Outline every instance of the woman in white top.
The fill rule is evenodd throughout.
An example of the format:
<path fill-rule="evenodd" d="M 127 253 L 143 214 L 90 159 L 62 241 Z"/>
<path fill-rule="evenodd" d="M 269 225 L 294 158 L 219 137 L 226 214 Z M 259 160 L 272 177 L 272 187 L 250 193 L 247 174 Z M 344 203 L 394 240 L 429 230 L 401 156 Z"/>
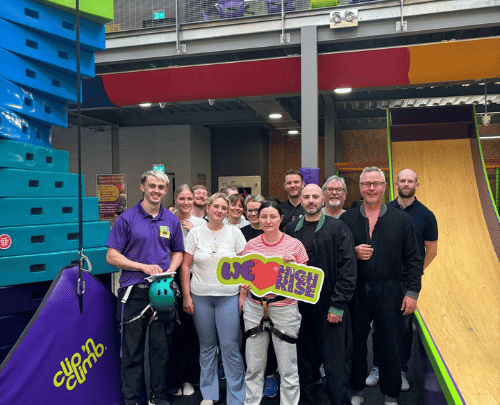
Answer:
<path fill-rule="evenodd" d="M 232 225 L 241 228 L 250 224 L 250 222 L 245 218 L 243 214 L 245 209 L 245 201 L 244 197 L 240 194 L 232 194 L 229 198 L 229 209 L 228 216 L 224 219 L 224 224 Z"/>
<path fill-rule="evenodd" d="M 245 398 L 244 366 L 240 348 L 240 286 L 224 286 L 219 283 L 216 276 L 216 270 L 219 259 L 226 257 L 234 257 L 243 251 L 246 242 L 241 232 L 237 227 L 224 225 L 223 221 L 229 209 L 228 197 L 221 193 L 215 193 L 209 200 L 207 205 L 209 222 L 190 231 L 185 242 L 185 250 L 181 273 L 184 311 L 192 315 L 200 343 L 200 387 L 203 397 L 202 405 L 210 405 L 219 400 L 218 369 L 217 364 L 217 340 L 219 340 L 227 385 L 226 405 L 243 405 Z M 192 269 L 192 277 L 190 281 L 190 269 Z"/>

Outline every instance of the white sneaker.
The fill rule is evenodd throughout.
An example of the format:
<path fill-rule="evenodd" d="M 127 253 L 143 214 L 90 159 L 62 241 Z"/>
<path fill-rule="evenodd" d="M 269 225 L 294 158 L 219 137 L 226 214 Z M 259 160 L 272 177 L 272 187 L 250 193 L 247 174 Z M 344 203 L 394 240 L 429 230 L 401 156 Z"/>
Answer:
<path fill-rule="evenodd" d="M 397 402 L 390 402 L 386 401 L 385 400 L 384 405 L 398 405 Z"/>
<path fill-rule="evenodd" d="M 366 385 L 367 386 L 371 387 L 377 385 L 379 381 L 379 368 L 377 367 L 373 367 L 365 381 Z"/>
<path fill-rule="evenodd" d="M 189 396 L 193 394 L 194 394 L 195 390 L 193 386 L 188 382 L 186 382 L 183 384 L 182 393 L 184 396 Z"/>
<path fill-rule="evenodd" d="M 351 404 L 354 405 L 360 405 L 364 403 L 364 398 L 363 396 L 353 395 L 351 399 Z"/>
<path fill-rule="evenodd" d="M 406 374 L 405 372 L 401 372 L 402 383 L 401 387 L 401 391 L 406 392 L 407 390 L 408 392 L 410 388 L 409 383 L 407 379 Z"/>
<path fill-rule="evenodd" d="M 210 400 L 202 400 L 200 404 L 201 405 L 214 405 L 215 401 L 216 402 L 218 401 Z"/>

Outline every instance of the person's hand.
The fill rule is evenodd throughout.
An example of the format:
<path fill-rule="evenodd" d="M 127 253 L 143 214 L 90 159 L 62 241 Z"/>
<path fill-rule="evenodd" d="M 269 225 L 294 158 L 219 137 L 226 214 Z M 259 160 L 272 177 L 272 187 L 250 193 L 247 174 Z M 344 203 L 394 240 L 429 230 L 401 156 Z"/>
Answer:
<path fill-rule="evenodd" d="M 162 268 L 158 265 L 148 264 L 143 264 L 142 270 L 145 274 L 150 275 L 158 274 L 163 272 Z"/>
<path fill-rule="evenodd" d="M 327 316 L 327 318 L 328 322 L 333 323 L 338 323 L 342 322 L 342 319 L 344 319 L 340 316 L 328 313 Z"/>
<path fill-rule="evenodd" d="M 368 260 L 371 258 L 373 251 L 373 247 L 372 249 L 371 245 L 365 244 L 361 244 L 355 247 L 355 251 L 357 259 L 362 260 Z"/>
<path fill-rule="evenodd" d="M 184 296 L 183 301 L 183 308 L 185 312 L 191 315 L 195 314 L 194 313 L 194 307 L 193 302 L 191 296 Z"/>
<path fill-rule="evenodd" d="M 190 221 L 186 219 L 186 220 L 181 221 L 181 226 L 189 231 L 190 230 L 195 226 L 190 222 Z"/>
<path fill-rule="evenodd" d="M 283 256 L 283 259 L 284 263 L 294 262 L 296 261 L 294 256 L 290 254 L 287 254 Z"/>
<path fill-rule="evenodd" d="M 251 285 L 240 285 L 240 288 L 246 290 L 248 292 L 252 291 L 251 290 Z"/>
<path fill-rule="evenodd" d="M 402 316 L 406 316 L 411 314 L 415 311 L 417 304 L 417 300 L 409 296 L 405 296 L 401 307 L 401 311 L 404 311 Z"/>
<path fill-rule="evenodd" d="M 240 295 L 239 300 L 239 312 L 240 316 L 243 310 L 243 307 L 247 297 L 245 296 L 247 295 Z"/>

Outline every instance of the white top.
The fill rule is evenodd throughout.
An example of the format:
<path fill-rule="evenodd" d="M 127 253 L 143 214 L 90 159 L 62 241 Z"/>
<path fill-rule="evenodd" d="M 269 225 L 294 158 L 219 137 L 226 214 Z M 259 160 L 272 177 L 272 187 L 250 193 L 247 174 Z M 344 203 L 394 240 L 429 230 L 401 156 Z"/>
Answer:
<path fill-rule="evenodd" d="M 237 227 L 224 225 L 222 229 L 218 231 L 211 231 L 206 224 L 194 228 L 189 232 L 185 242 L 185 251 L 193 256 L 192 275 L 190 290 L 193 294 L 203 296 L 230 296 L 238 294 L 240 289 L 239 285 L 230 286 L 226 286 L 219 283 L 216 276 L 216 270 L 219 259 L 226 257 L 234 257 L 240 252 L 242 252 L 246 244 L 246 240 L 241 232 Z"/>
<path fill-rule="evenodd" d="M 203 225 L 207 223 L 203 218 L 200 218 L 195 216 L 191 214 L 189 220 L 193 225 L 195 227 Z M 181 227 L 184 240 L 185 243 L 186 239 L 186 238 L 189 232 L 189 230 L 183 227 Z"/>
<path fill-rule="evenodd" d="M 237 228 L 241 228 L 250 224 L 250 221 L 249 221 L 243 216 L 242 215 L 239 224 L 235 225 L 230 223 L 227 215 L 226 217 L 223 221 L 224 224 L 239 227 Z"/>

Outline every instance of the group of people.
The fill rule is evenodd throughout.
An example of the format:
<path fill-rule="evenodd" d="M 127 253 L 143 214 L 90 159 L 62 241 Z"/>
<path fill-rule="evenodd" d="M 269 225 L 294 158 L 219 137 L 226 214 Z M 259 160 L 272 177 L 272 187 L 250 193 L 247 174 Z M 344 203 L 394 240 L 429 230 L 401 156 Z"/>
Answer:
<path fill-rule="evenodd" d="M 200 405 L 211 405 L 219 400 L 219 351 L 226 380 L 228 405 L 257 405 L 264 396 L 275 396 L 279 378 L 281 405 L 297 405 L 300 398 L 309 405 L 317 404 L 316 384 L 321 381 L 320 366 L 324 371 L 327 398 L 332 405 L 363 404 L 363 387 L 379 383 L 387 405 L 394 404 L 405 383 L 413 314 L 421 287 L 421 275 L 437 253 L 437 225 L 434 215 L 415 198 L 418 176 L 408 168 L 399 173 L 396 183 L 398 197 L 387 205 L 382 202 L 386 186 L 384 173 L 378 167 L 368 167 L 360 174 L 361 205 L 346 211 L 344 207 L 347 191 L 344 179 L 332 175 L 323 185 L 305 184 L 299 171 L 287 171 L 284 182 L 287 199 L 283 204 L 254 193 L 245 198 L 235 189 L 225 189 L 210 196 L 206 187 L 182 185 L 175 190 L 175 212 L 164 209 L 160 203 L 168 190 L 168 177 L 160 171 L 146 171 L 140 179 L 144 199 L 117 218 L 106 245 L 108 262 L 122 270 L 118 300 L 118 314 L 122 336 L 121 366 L 122 392 L 127 405 L 138 403 L 144 383 L 144 360 L 146 333 L 149 327 L 150 405 L 168 405 L 167 395 L 190 395 L 198 382 L 203 399 Z M 270 293 L 258 298 L 245 286 L 219 284 L 216 274 L 218 260 L 253 253 L 323 269 L 324 279 L 318 303 L 312 304 Z M 175 309 L 156 313 L 149 307 L 147 276 L 172 271 L 183 293 Z M 367 339 L 373 323 L 374 367 L 368 374 Z M 262 329 L 264 318 L 270 327 Z"/>

